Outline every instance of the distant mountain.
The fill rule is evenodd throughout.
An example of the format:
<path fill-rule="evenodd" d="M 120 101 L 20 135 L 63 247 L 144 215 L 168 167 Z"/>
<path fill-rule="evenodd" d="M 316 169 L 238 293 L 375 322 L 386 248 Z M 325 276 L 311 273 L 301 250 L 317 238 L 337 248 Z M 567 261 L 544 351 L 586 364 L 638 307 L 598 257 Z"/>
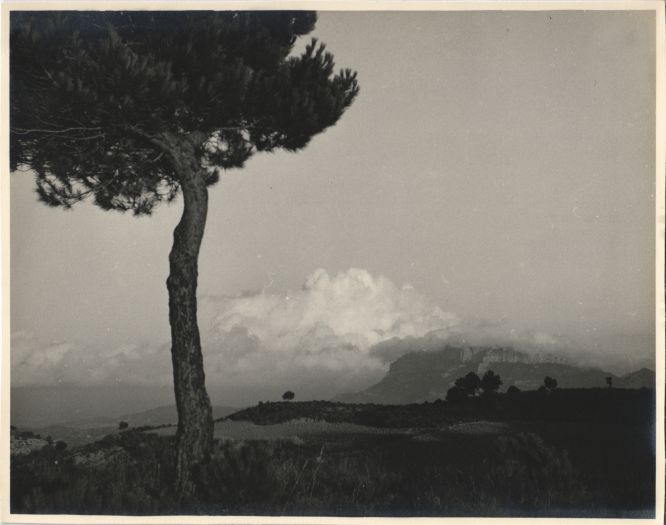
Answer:
<path fill-rule="evenodd" d="M 178 420 L 176 405 L 166 405 L 144 411 L 111 418 L 88 418 L 60 423 L 58 426 L 72 428 L 83 429 L 107 427 L 117 427 L 120 421 L 124 421 L 128 423 L 130 428 L 144 426 L 148 425 L 153 426 L 168 424 L 176 424 Z M 239 409 L 225 406 L 213 406 L 213 418 L 216 419 L 230 415 Z"/>
<path fill-rule="evenodd" d="M 50 426 L 66 426 L 80 428 L 97 428 L 118 425 L 118 421 L 124 420 L 136 426 L 162 424 L 176 421 L 175 412 L 173 388 L 168 386 L 160 387 L 145 387 L 134 385 L 83 386 L 63 385 L 40 387 L 11 387 L 11 424 L 22 429 L 38 429 Z M 227 407 L 213 407 L 214 412 L 219 409 L 222 415 Z M 217 399 L 214 394 L 210 399 Z"/>
<path fill-rule="evenodd" d="M 11 424 L 21 428 L 39 428 L 51 425 L 58 425 L 66 422 L 87 420 L 94 426 L 109 419 L 114 419 L 122 415 L 135 413 L 171 403 L 174 398 L 173 387 L 146 387 L 119 383 L 114 385 L 84 386 L 61 384 L 50 386 L 28 386 L 11 388 Z"/>
<path fill-rule="evenodd" d="M 637 371 L 632 372 L 613 380 L 613 385 L 622 388 L 640 388 L 645 386 L 654 387 L 656 379 L 655 378 L 655 372 L 647 368 L 643 368 Z"/>
<path fill-rule="evenodd" d="M 55 424 L 51 424 L 33 428 L 33 430 L 42 436 L 49 436 L 56 440 L 63 440 L 70 446 L 78 446 L 98 440 L 109 434 L 118 431 L 119 421 L 129 422 L 129 429 L 145 426 L 156 426 L 177 423 L 177 413 L 175 405 L 167 405 L 144 411 L 117 417 L 93 417 L 77 419 Z M 213 419 L 225 417 L 237 411 L 239 409 L 223 406 L 213 406 Z"/>
<path fill-rule="evenodd" d="M 473 371 L 480 375 L 491 369 L 500 376 L 503 382 L 501 390 L 505 390 L 513 384 L 522 390 L 535 389 L 542 385 L 545 376 L 554 377 L 562 388 L 606 387 L 606 377 L 613 377 L 613 386 L 625 388 L 654 387 L 655 381 L 654 371 L 644 369 L 620 377 L 597 368 L 581 367 L 561 361 L 557 362 L 555 357 L 545 355 L 533 356 L 510 347 L 460 347 L 447 345 L 438 350 L 410 352 L 391 363 L 388 373 L 380 382 L 361 392 L 337 396 L 336 400 L 344 402 L 393 404 L 414 403 L 443 399 L 457 378 Z"/>

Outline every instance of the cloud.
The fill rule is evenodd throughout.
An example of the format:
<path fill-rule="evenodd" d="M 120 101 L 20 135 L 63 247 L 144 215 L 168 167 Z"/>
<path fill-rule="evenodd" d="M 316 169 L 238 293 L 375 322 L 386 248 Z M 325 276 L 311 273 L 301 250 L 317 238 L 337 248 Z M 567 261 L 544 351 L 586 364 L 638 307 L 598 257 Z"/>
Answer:
<path fill-rule="evenodd" d="M 562 352 L 566 349 L 575 347 L 573 342 L 563 336 L 550 334 L 537 330 L 521 330 L 511 326 L 503 321 L 495 322 L 485 319 L 465 319 L 446 335 L 447 342 L 464 346 L 511 346 L 527 352 L 544 354 Z"/>
<path fill-rule="evenodd" d="M 95 386 L 119 383 L 127 383 L 148 386 L 166 384 L 171 380 L 169 350 L 167 345 L 150 345 L 121 344 L 114 347 L 101 349 L 80 343 L 55 341 L 55 342 L 44 341 L 25 330 L 11 334 L 11 386 L 50 386 L 61 384 L 87 386 Z"/>
<path fill-rule="evenodd" d="M 569 362 L 594 366 L 610 365 L 612 370 L 630 370 L 649 363 L 650 340 L 646 337 L 602 341 L 594 348 L 584 348 L 565 338 L 534 330 L 517 330 L 503 322 L 457 318 L 434 304 L 408 284 L 398 286 L 385 277 L 360 269 L 350 269 L 334 276 L 320 268 L 306 278 L 302 287 L 296 291 L 250 293 L 235 297 L 216 298 L 206 306 L 215 310 L 210 325 L 201 327 L 207 385 L 212 397 L 227 403 L 255 402 L 260 399 L 274 399 L 287 389 L 294 390 L 300 398 L 328 398 L 340 393 L 361 390 L 379 380 L 387 370 L 388 364 L 407 352 L 439 349 L 446 343 L 462 346 L 512 346 L 537 357 L 556 356 Z M 11 360 L 11 386 L 43 386 L 61 384 L 91 386 L 118 384 L 148 386 L 169 386 L 173 380 L 168 340 L 147 344 L 121 344 L 108 348 L 70 341 L 43 341 L 27 332 L 12 333 Z"/>
<path fill-rule="evenodd" d="M 421 335 L 437 328 L 448 328 L 457 322 L 455 316 L 430 303 L 409 285 L 398 287 L 384 276 L 373 276 L 365 270 L 351 269 L 332 277 L 325 270 L 319 269 L 307 278 L 301 290 L 294 292 L 268 294 L 264 293 L 229 299 L 221 306 L 221 310 L 214 322 L 213 334 L 225 336 L 235 327 L 244 327 L 248 333 L 262 341 L 272 351 L 283 352 L 298 347 L 308 348 L 312 351 L 330 346 L 353 346 L 364 352 L 373 344 L 388 338 Z"/>
<path fill-rule="evenodd" d="M 551 334 L 538 330 L 516 329 L 504 321 L 494 321 L 465 318 L 445 330 L 434 330 L 421 337 L 396 338 L 380 342 L 369 350 L 369 354 L 388 363 L 409 352 L 438 350 L 447 344 L 462 347 L 511 347 L 526 354 L 535 361 L 542 361 L 566 363 L 579 366 L 601 368 L 613 373 L 622 374 L 644 367 L 655 369 L 654 334 L 646 333 L 633 334 L 629 333 L 607 334 L 603 336 L 580 341 L 558 334 Z"/>
<path fill-rule="evenodd" d="M 210 350 L 206 357 L 208 371 L 226 376 L 227 382 L 241 376 L 246 384 L 260 385 L 272 380 L 299 382 L 328 382 L 336 385 L 335 391 L 364 386 L 370 378 L 380 377 L 385 370 L 385 362 L 370 351 L 374 344 L 386 339 L 420 336 L 435 329 L 446 330 L 457 323 L 456 317 L 431 303 L 409 285 L 397 286 L 385 277 L 372 275 L 363 269 L 350 269 L 333 276 L 320 268 L 308 277 L 300 290 L 281 293 L 260 293 L 227 299 L 217 303 L 219 314 L 215 317 L 208 344 Z"/>
<path fill-rule="evenodd" d="M 519 330 L 510 327 L 503 323 L 497 323 L 482 319 L 478 320 L 465 319 L 444 330 L 434 330 L 420 337 L 395 338 L 378 343 L 370 349 L 369 354 L 388 363 L 409 352 L 438 350 L 447 345 L 462 347 L 511 347 L 539 359 L 555 359 L 559 361 L 566 360 L 566 349 L 572 348 L 571 343 L 563 338 L 553 336 L 539 331 Z"/>
<path fill-rule="evenodd" d="M 271 389 L 298 388 L 322 397 L 362 387 L 383 375 L 387 361 L 372 348 L 385 339 L 418 337 L 434 330 L 447 332 L 458 323 L 457 318 L 433 304 L 409 285 L 398 286 L 385 277 L 373 275 L 363 269 L 350 269 L 333 276 L 320 269 L 309 275 L 300 290 L 268 293 L 263 292 L 219 299 L 213 304 L 217 312 L 210 327 L 201 327 L 207 382 L 211 390 L 267 391 Z M 141 345 L 127 344 L 101 349 L 81 344 L 41 341 L 26 332 L 12 335 L 12 385 L 39 385 L 61 383 L 84 385 L 106 384 L 120 382 L 144 385 L 169 385 L 172 379 L 168 344 Z"/>

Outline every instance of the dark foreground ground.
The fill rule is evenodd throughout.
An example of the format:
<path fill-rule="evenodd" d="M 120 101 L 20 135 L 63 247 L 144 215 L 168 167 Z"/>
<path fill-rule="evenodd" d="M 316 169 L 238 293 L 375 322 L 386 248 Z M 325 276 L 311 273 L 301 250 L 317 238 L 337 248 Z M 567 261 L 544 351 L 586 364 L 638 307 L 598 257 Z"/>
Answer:
<path fill-rule="evenodd" d="M 654 390 L 592 389 L 498 395 L 451 404 L 446 402 L 404 406 L 350 405 L 326 402 L 268 403 L 235 414 L 216 425 L 216 447 L 212 460 L 196 472 L 197 494 L 191 501 L 180 503 L 173 492 L 174 468 L 173 428 L 127 430 L 80 447 L 49 446 L 11 459 L 11 511 L 15 513 L 115 514 L 136 515 L 155 514 L 393 516 L 654 517 L 655 489 Z"/>

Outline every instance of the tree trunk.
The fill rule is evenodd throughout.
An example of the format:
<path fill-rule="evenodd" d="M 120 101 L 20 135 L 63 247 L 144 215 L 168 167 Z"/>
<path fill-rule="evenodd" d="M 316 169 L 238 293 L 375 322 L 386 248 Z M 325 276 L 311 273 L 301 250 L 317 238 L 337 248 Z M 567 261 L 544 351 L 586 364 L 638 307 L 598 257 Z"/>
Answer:
<path fill-rule="evenodd" d="M 208 459 L 213 439 L 213 425 L 211 404 L 205 386 L 205 378 L 199 331 L 197 321 L 197 302 L 196 295 L 198 272 L 198 256 L 206 221 L 208 201 L 208 193 L 205 174 L 195 153 L 195 145 L 186 139 L 176 142 L 170 141 L 170 152 L 183 194 L 184 205 L 182 217 L 174 231 L 173 246 L 169 256 L 170 272 L 167 282 L 169 297 L 169 314 L 172 342 L 172 356 L 175 396 L 178 415 L 176 472 L 176 488 L 179 494 L 185 497 L 193 493 L 194 489 L 191 476 L 191 468 Z"/>

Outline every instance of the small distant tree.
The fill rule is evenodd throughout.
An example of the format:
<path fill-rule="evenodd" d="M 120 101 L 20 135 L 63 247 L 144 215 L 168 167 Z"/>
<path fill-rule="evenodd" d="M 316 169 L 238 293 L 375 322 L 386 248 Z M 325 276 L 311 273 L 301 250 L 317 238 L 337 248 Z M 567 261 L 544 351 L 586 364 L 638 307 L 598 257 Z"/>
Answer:
<path fill-rule="evenodd" d="M 286 401 L 294 400 L 295 396 L 294 392 L 290 391 L 286 391 L 282 396 L 282 399 Z"/>
<path fill-rule="evenodd" d="M 502 384 L 502 381 L 499 375 L 494 373 L 492 370 L 488 370 L 483 376 L 481 380 L 481 389 L 485 395 L 489 395 L 496 392 Z"/>
<path fill-rule="evenodd" d="M 614 379 L 610 376 L 609 376 L 605 378 L 608 388 L 612 388 L 613 380 Z"/>
<path fill-rule="evenodd" d="M 557 388 L 557 380 L 548 376 L 547 375 L 544 379 L 544 385 L 547 390 L 551 391 Z"/>
<path fill-rule="evenodd" d="M 124 421 L 120 421 L 119 424 L 118 429 L 120 430 L 124 430 L 128 428 L 129 426 L 128 422 Z"/>
<path fill-rule="evenodd" d="M 55 442 L 55 449 L 58 451 L 64 451 L 67 447 L 67 443 L 61 440 L 59 440 Z"/>
<path fill-rule="evenodd" d="M 461 387 L 457 386 L 452 386 L 447 392 L 446 401 L 453 403 L 458 403 L 463 401 L 467 398 L 467 394 L 465 392 Z"/>
<path fill-rule="evenodd" d="M 481 387 L 481 380 L 478 375 L 474 372 L 469 372 L 466 376 L 459 378 L 455 381 L 455 386 L 461 389 L 467 397 L 475 396 Z"/>
<path fill-rule="evenodd" d="M 508 388 L 507 393 L 508 395 L 514 397 L 520 393 L 520 389 L 516 386 L 514 385 L 512 385 Z"/>
<path fill-rule="evenodd" d="M 50 446 L 53 442 L 53 439 L 51 435 L 47 435 L 45 439 Z"/>

